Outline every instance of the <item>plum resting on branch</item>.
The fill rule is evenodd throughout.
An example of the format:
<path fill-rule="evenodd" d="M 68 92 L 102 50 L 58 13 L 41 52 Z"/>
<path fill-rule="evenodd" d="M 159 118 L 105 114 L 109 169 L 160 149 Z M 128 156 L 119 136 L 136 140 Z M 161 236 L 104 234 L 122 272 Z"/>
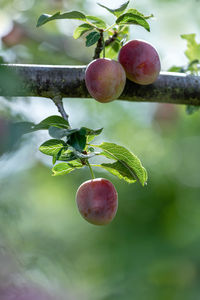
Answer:
<path fill-rule="evenodd" d="M 120 96 L 123 91 L 126 81 L 126 75 L 124 70 L 120 63 L 114 60 L 109 59 L 105 58 L 100 58 L 91 62 L 87 67 L 85 75 L 85 79 L 87 88 L 91 96 L 98 101 L 102 103 L 106 103 L 112 101 L 116 99 Z"/>
<path fill-rule="evenodd" d="M 106 103 L 112 101 L 116 99 L 120 96 L 124 89 L 126 81 L 126 77 L 130 80 L 138 84 L 142 85 L 146 85 L 151 84 L 155 82 L 160 72 L 161 66 L 159 56 L 155 48 L 150 44 L 144 41 L 140 40 L 133 40 L 126 43 L 120 50 L 118 58 L 119 62 L 106 58 L 99 58 L 93 61 L 88 65 L 86 70 L 85 77 L 86 86 L 91 96 L 98 101 L 102 103 Z"/>
<path fill-rule="evenodd" d="M 118 197 L 117 192 L 114 186 L 111 182 L 106 179 L 102 178 L 95 179 L 89 180 L 80 185 L 77 191 L 76 198 L 77 205 L 81 215 L 90 223 L 97 225 L 105 225 L 111 222 L 115 216 L 117 211 L 118 205 Z"/>
<path fill-rule="evenodd" d="M 141 85 L 145 85 L 152 84 L 157 78 L 160 72 L 161 66 L 159 56 L 157 52 L 154 47 L 150 44 L 144 41 L 140 40 L 133 40 L 126 43 L 121 49 L 119 53 L 118 59 L 121 64 L 124 68 L 127 78 L 132 81 Z"/>

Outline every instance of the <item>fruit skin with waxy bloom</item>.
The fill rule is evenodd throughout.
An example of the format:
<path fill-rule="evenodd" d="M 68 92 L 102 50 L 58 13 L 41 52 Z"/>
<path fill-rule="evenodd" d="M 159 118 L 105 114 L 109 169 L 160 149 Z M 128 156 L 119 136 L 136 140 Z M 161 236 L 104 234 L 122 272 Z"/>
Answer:
<path fill-rule="evenodd" d="M 150 44 L 145 41 L 139 40 L 133 40 L 126 43 L 121 49 L 119 53 L 118 59 L 125 71 L 128 79 L 138 84 L 142 85 L 146 85 L 151 84 L 156 81 L 161 69 L 161 66 L 159 56 L 155 48 Z"/>
<path fill-rule="evenodd" d="M 84 219 L 91 223 L 95 225 L 105 225 L 111 222 L 115 216 L 117 211 L 118 205 L 118 195 L 116 190 L 113 184 L 109 180 L 102 178 L 98 178 L 89 180 L 81 184 L 77 191 L 76 198 L 76 202 L 80 213 Z"/>
<path fill-rule="evenodd" d="M 85 74 L 85 78 L 86 86 L 91 96 L 99 102 L 104 103 L 110 102 L 116 99 L 120 96 L 124 89 L 126 81 L 126 75 L 124 70 L 120 63 L 117 61 L 105 58 L 100 58 L 95 60 L 94 60 L 87 66 Z"/>

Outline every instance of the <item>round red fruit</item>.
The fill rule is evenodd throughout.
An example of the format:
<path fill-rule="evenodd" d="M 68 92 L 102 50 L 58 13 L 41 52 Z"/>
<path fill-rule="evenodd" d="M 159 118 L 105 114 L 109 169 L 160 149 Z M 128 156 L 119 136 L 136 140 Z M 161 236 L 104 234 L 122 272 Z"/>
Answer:
<path fill-rule="evenodd" d="M 127 78 L 132 81 L 139 84 L 144 85 L 153 84 L 151 83 L 155 82 L 160 72 L 161 66 L 159 56 L 155 48 L 150 44 L 144 41 L 140 40 L 133 40 L 126 43 L 121 49 L 119 53 L 119 57 L 118 58 L 120 63 L 124 68 Z"/>
<path fill-rule="evenodd" d="M 124 70 L 120 63 L 117 61 L 105 58 L 100 58 L 93 61 L 88 65 L 86 70 L 85 77 L 86 86 L 91 96 L 98 101 L 102 103 L 106 103 L 112 101 L 116 99 L 120 96 L 123 91 L 126 81 L 126 75 Z"/>
<path fill-rule="evenodd" d="M 118 205 L 118 197 L 117 192 L 113 184 L 109 180 L 102 178 L 96 178 L 98 179 L 89 180 L 83 183 L 78 189 L 76 196 L 76 202 L 81 215 L 90 223 L 97 225 L 105 225 L 111 222 L 115 216 L 117 211 Z"/>

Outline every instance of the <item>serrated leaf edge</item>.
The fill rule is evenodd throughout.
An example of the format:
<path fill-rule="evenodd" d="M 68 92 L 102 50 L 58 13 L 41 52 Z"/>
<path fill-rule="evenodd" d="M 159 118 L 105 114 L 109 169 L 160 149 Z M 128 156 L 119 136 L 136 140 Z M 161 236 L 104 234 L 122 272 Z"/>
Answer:
<path fill-rule="evenodd" d="M 92 145 L 90 146 L 96 147 L 101 149 L 105 152 L 106 152 L 111 156 L 115 158 L 113 159 L 121 163 L 128 169 L 130 173 L 135 179 L 139 181 L 142 186 L 146 185 L 147 183 L 147 172 L 146 170 L 142 165 L 138 157 L 135 154 L 134 156 L 138 159 L 145 174 L 144 183 L 142 183 L 140 179 L 139 179 L 137 175 L 134 171 L 134 170 L 131 169 L 124 161 L 120 160 L 119 159 L 114 156 L 116 155 L 114 155 L 107 150 L 101 148 L 101 145 Z M 100 155 L 104 155 L 102 154 L 100 153 Z"/>

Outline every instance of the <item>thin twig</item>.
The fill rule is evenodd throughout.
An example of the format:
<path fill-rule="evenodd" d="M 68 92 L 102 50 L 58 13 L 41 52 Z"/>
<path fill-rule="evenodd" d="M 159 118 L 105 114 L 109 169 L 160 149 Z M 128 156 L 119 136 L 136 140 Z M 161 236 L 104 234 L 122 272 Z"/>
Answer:
<path fill-rule="evenodd" d="M 118 35 L 118 33 L 116 30 L 113 35 L 108 39 L 105 41 L 105 46 L 107 46 L 111 44 L 111 43 L 115 41 Z"/>
<path fill-rule="evenodd" d="M 69 117 L 65 110 L 63 105 L 62 98 L 60 95 L 58 95 L 52 98 L 52 99 L 56 106 L 57 106 L 58 110 L 63 118 L 68 122 Z"/>

